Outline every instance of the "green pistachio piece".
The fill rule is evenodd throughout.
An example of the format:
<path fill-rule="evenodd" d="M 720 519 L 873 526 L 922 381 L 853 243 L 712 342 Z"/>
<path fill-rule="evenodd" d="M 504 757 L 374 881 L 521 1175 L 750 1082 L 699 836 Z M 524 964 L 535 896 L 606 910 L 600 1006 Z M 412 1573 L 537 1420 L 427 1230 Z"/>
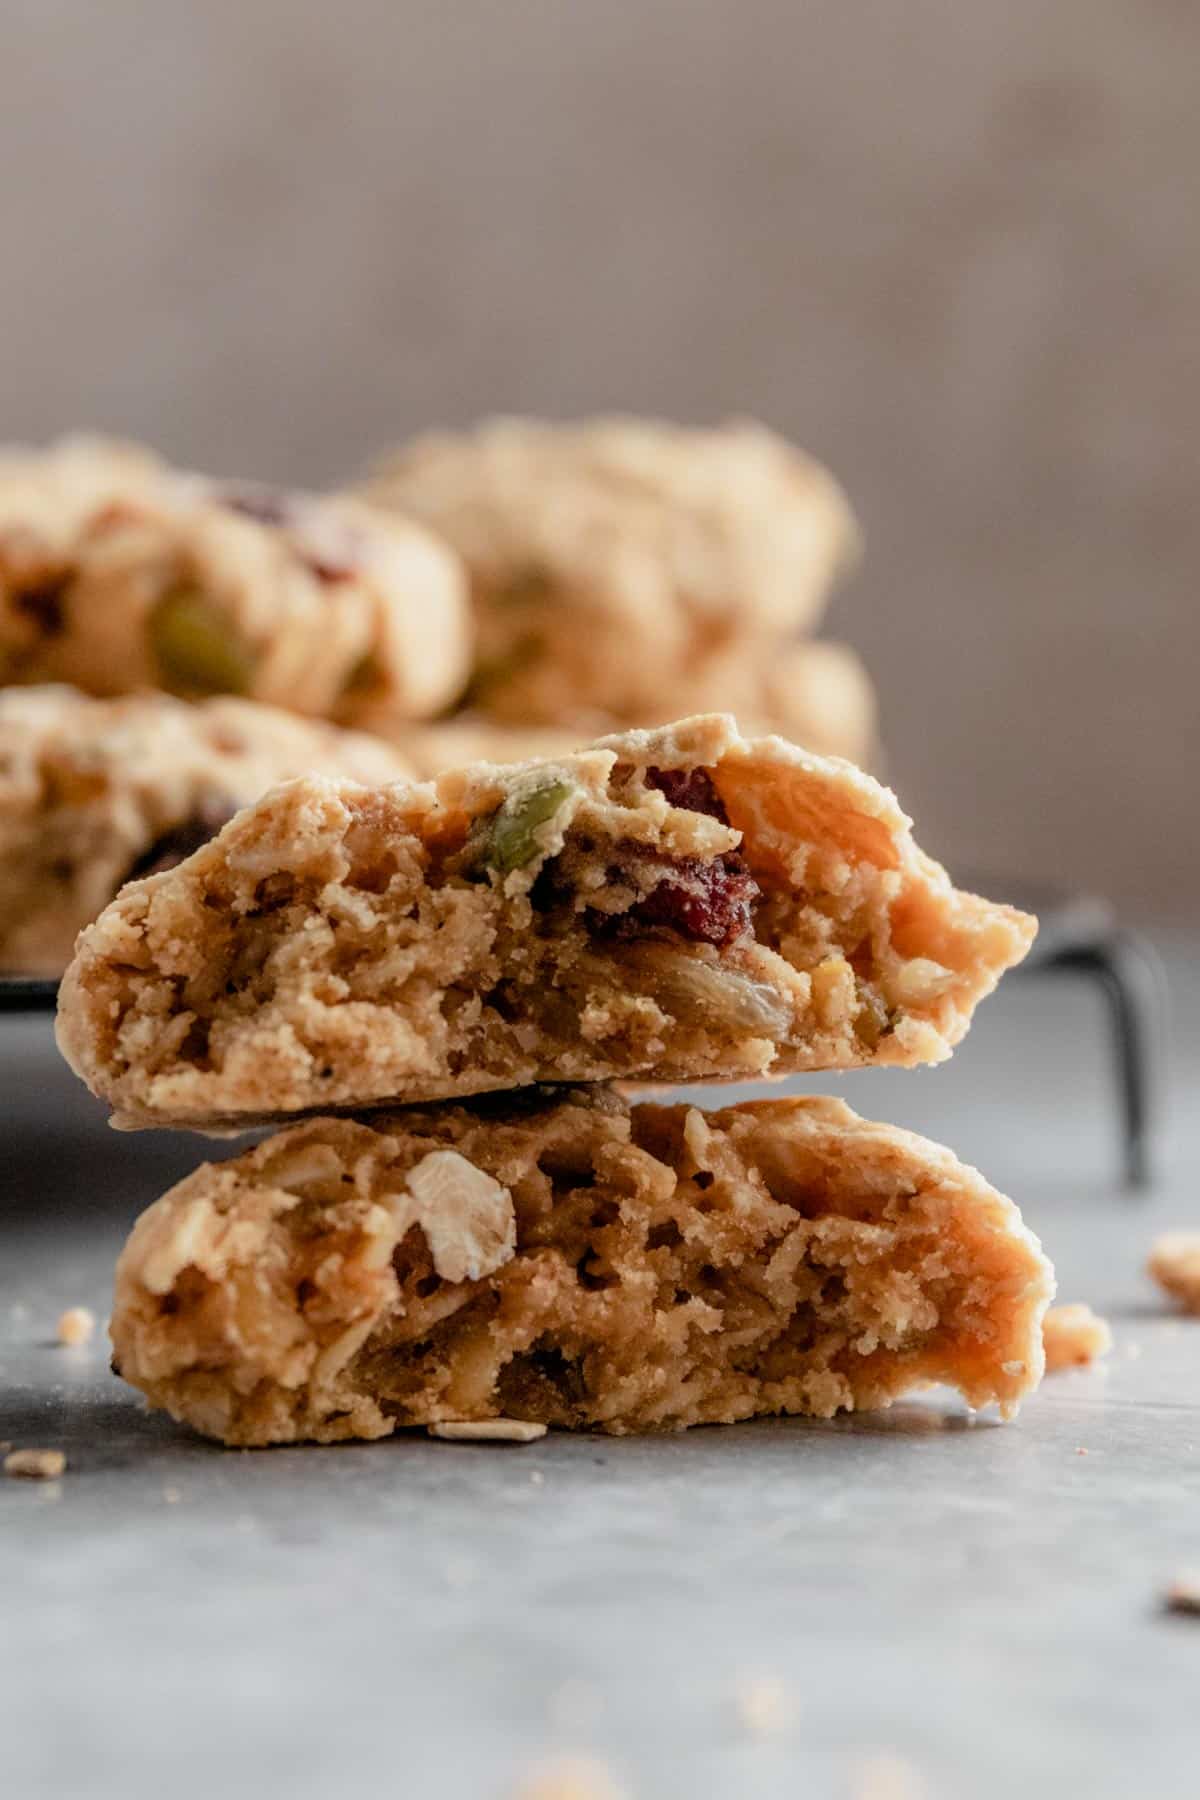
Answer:
<path fill-rule="evenodd" d="M 251 685 L 254 669 L 251 651 L 239 640 L 226 614 L 193 585 L 180 584 L 166 593 L 149 616 L 148 631 L 151 645 L 165 682 L 170 686 L 205 693 L 245 693 Z"/>
<path fill-rule="evenodd" d="M 553 778 L 540 785 L 509 796 L 500 808 L 492 823 L 485 858 L 488 864 L 502 874 L 508 874 L 534 860 L 543 847 L 539 839 L 539 829 L 555 816 L 575 790 L 575 784 L 565 779 Z"/>

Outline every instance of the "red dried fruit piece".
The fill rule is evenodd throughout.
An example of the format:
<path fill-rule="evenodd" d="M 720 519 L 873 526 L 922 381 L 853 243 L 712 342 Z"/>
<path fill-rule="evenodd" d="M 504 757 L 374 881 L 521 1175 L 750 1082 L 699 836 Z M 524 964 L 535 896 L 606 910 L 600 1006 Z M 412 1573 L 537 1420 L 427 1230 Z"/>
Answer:
<path fill-rule="evenodd" d="M 219 502 L 230 510 L 257 522 L 282 527 L 296 523 L 296 504 L 291 495 L 265 486 L 247 485 L 222 488 L 217 495 Z"/>
<path fill-rule="evenodd" d="M 674 874 L 661 880 L 648 896 L 633 907 L 627 916 L 644 924 L 664 925 L 693 939 L 723 947 L 751 931 L 752 907 L 761 890 L 738 856 L 732 854 L 706 863 L 691 857 L 674 863 Z"/>
<path fill-rule="evenodd" d="M 672 806 L 708 815 L 727 825 L 729 821 L 724 804 L 708 772 L 702 768 L 683 770 L 663 769 L 651 766 L 645 770 L 645 784 L 661 792 Z"/>
<path fill-rule="evenodd" d="M 292 532 L 296 550 L 315 577 L 322 582 L 331 583 L 351 578 L 362 563 L 358 535 L 340 521 L 316 517 L 306 496 L 261 486 L 249 485 L 219 489 L 218 500 L 228 509 L 262 524 L 272 525 Z"/>

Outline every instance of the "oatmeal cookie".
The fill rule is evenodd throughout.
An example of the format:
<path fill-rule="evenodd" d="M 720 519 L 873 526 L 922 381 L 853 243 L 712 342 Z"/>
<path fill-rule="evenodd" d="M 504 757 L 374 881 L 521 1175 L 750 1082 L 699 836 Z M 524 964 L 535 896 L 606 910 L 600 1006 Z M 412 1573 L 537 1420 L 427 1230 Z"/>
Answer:
<path fill-rule="evenodd" d="M 469 570 L 479 636 L 472 704 L 515 723 L 568 723 L 582 707 L 639 725 L 703 706 L 737 707 L 712 691 L 711 672 L 749 641 L 785 638 L 813 625 L 835 578 L 857 550 L 856 530 L 844 493 L 824 468 L 761 426 L 743 422 L 703 431 L 621 416 L 563 426 L 516 419 L 493 419 L 467 435 L 430 435 L 383 462 L 363 489 L 368 498 L 428 524 L 460 552 Z"/>
<path fill-rule="evenodd" d="M 125 881 L 181 861 L 216 832 L 244 805 L 284 778 L 312 770 L 375 783 L 406 774 L 403 756 L 377 740 L 240 700 L 223 697 L 194 706 L 156 693 L 102 701 L 61 685 L 0 691 L 0 968 L 8 972 L 57 976 L 69 961 L 77 933 L 107 905 Z"/>
<path fill-rule="evenodd" d="M 127 1125 L 175 1124 L 227 1129 L 290 1113 L 432 1100 L 543 1081 L 747 1079 L 799 1070 L 942 1061 L 967 1028 L 974 1005 L 1025 952 L 1036 928 L 1030 917 L 955 889 L 945 871 L 918 849 L 893 794 L 849 764 L 822 759 L 775 738 L 746 740 L 720 715 L 615 737 L 555 760 L 450 771 L 429 784 L 361 789 L 310 777 L 275 790 L 176 870 L 130 885 L 82 937 L 62 990 L 58 1039 L 70 1063 Z"/>
<path fill-rule="evenodd" d="M 403 1426 L 501 1418 L 620 1434 L 790 1412 L 818 1416 L 882 1406 L 926 1382 L 950 1383 L 975 1407 L 996 1401 L 1009 1414 L 1042 1375 L 1041 1317 L 1053 1290 L 1053 1273 L 1014 1205 L 946 1150 L 902 1130 L 861 1120 L 837 1099 L 777 1099 L 706 1114 L 685 1105 L 630 1107 L 604 1088 L 514 1096 L 355 1120 L 324 1118 L 285 1130 L 235 1160 L 202 1167 L 145 1212 L 119 1261 L 111 1331 L 118 1372 L 177 1418 L 232 1445 L 383 1436 Z"/>
<path fill-rule="evenodd" d="M 458 696 L 470 669 L 471 635 L 463 570 L 451 552 L 424 529 L 351 499 L 327 499 L 180 474 L 138 448 L 94 440 L 70 440 L 41 455 L 13 452 L 0 459 L 0 682 L 62 681 L 105 697 L 158 687 L 190 699 L 227 692 L 343 723 L 385 730 L 397 722 L 434 713 Z"/>

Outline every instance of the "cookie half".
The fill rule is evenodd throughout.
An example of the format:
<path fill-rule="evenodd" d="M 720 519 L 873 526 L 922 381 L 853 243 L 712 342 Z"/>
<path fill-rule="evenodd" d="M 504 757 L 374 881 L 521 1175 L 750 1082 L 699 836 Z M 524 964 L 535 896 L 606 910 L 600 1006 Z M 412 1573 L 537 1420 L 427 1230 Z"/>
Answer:
<path fill-rule="evenodd" d="M 685 1106 L 626 1105 L 609 1092 L 592 1090 L 378 1116 L 370 1121 L 322 1119 L 284 1131 L 234 1161 L 202 1167 L 148 1210 L 119 1261 L 111 1330 L 118 1372 L 175 1417 L 230 1445 L 382 1437 L 399 1427 L 500 1418 L 619 1434 L 791 1412 L 825 1418 L 843 1410 L 878 1408 L 924 1383 L 950 1383 L 975 1407 L 996 1401 L 1008 1415 L 1042 1375 L 1041 1318 L 1053 1291 L 1053 1273 L 1014 1205 L 945 1150 L 906 1132 L 860 1120 L 839 1100 L 783 1098 L 706 1114 Z"/>
<path fill-rule="evenodd" d="M 1030 917 L 955 889 L 945 871 L 920 851 L 892 794 L 850 764 L 821 759 L 774 738 L 744 740 L 731 719 L 712 715 L 653 732 L 632 732 L 557 759 L 509 766 L 477 765 L 422 785 L 367 789 L 307 778 L 273 791 L 176 870 L 129 886 L 82 937 L 60 997 L 59 1042 L 70 1063 L 125 1123 L 230 1128 L 291 1113 L 446 1098 L 544 1081 L 748 1079 L 798 1070 L 941 1061 L 966 1030 L 974 1005 L 1025 952 L 1036 928 Z"/>
<path fill-rule="evenodd" d="M 459 552 L 468 568 L 479 635 L 471 704 L 511 723 L 570 724 L 582 708 L 638 725 L 716 704 L 737 711 L 737 699 L 713 692 L 712 672 L 751 642 L 775 641 L 812 627 L 836 578 L 857 553 L 857 534 L 845 494 L 823 466 L 761 426 L 740 421 L 705 431 L 616 416 L 562 426 L 524 419 L 494 419 L 469 433 L 426 436 L 383 462 L 362 490 L 371 500 L 426 523 Z"/>
<path fill-rule="evenodd" d="M 0 971 L 55 976 L 68 964 L 78 932 L 95 918 L 125 882 L 180 862 L 218 832 L 237 810 L 283 779 L 311 769 L 369 782 L 393 779 L 407 772 L 402 756 L 377 740 L 246 701 L 224 698 L 193 706 L 165 695 L 148 694 L 101 701 L 62 685 L 0 691 Z"/>
<path fill-rule="evenodd" d="M 155 687 L 192 699 L 225 692 L 348 724 L 380 729 L 437 712 L 461 692 L 471 665 L 471 633 L 463 572 L 455 556 L 425 529 L 348 498 L 324 498 L 179 474 L 136 446 L 73 439 L 42 454 L 12 452 L 0 459 L 0 682 L 67 682 L 104 697 Z"/>

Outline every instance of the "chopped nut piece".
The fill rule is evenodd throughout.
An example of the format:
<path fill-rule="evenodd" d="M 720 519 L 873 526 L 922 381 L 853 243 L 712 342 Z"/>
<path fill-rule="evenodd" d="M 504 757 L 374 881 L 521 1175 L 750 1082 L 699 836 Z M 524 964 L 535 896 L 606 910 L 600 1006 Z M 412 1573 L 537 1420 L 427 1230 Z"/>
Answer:
<path fill-rule="evenodd" d="M 575 790 L 575 783 L 564 779 L 552 779 L 536 786 L 511 794 L 501 807 L 492 823 L 486 860 L 502 874 L 508 874 L 533 861 L 547 846 L 546 835 L 542 829 L 554 819 Z"/>
<path fill-rule="evenodd" d="M 1190 1571 L 1186 1571 L 1175 1577 L 1164 1594 L 1164 1603 L 1167 1610 L 1176 1613 L 1196 1616 L 1200 1614 L 1200 1574 Z"/>
<path fill-rule="evenodd" d="M 95 1327 L 95 1317 L 87 1307 L 78 1306 L 67 1309 L 60 1315 L 56 1330 L 58 1340 L 61 1344 L 74 1347 L 87 1343 L 92 1337 Z"/>
<path fill-rule="evenodd" d="M 507 1189 L 456 1151 L 442 1150 L 429 1153 L 408 1173 L 407 1182 L 414 1220 L 425 1232 L 436 1273 L 447 1281 L 479 1280 L 509 1261 L 515 1253 L 516 1227 L 511 1195 Z"/>
<path fill-rule="evenodd" d="M 608 1769 L 602 1764 L 591 1759 L 571 1757 L 547 1765 L 516 1790 L 513 1800 L 625 1800 L 625 1790 L 617 1785 Z"/>
<path fill-rule="evenodd" d="M 452 1441 L 508 1441 L 520 1443 L 530 1443 L 546 1435 L 546 1425 L 535 1422 L 503 1418 L 495 1418 L 472 1421 L 441 1421 L 428 1426 L 430 1436 Z"/>
<path fill-rule="evenodd" d="M 767 1735 L 781 1731 L 790 1723 L 793 1713 L 791 1697 L 785 1684 L 777 1678 L 766 1676 L 742 1681 L 738 1686 L 735 1695 L 735 1706 L 739 1722 L 746 1732 L 756 1736 Z"/>
<path fill-rule="evenodd" d="M 28 1448 L 13 1451 L 5 1457 L 3 1466 L 5 1475 L 33 1479 L 52 1480 L 61 1476 L 66 1468 L 66 1456 L 61 1450 L 38 1449 Z"/>
<path fill-rule="evenodd" d="M 1047 1374 L 1070 1367 L 1090 1365 L 1112 1348 L 1112 1333 L 1107 1321 L 1082 1302 L 1052 1307 L 1042 1322 Z"/>
<path fill-rule="evenodd" d="M 1188 1312 L 1200 1313 L 1200 1231 L 1177 1231 L 1162 1235 L 1154 1243 L 1147 1266 L 1148 1273 L 1169 1294 L 1179 1301 Z"/>

